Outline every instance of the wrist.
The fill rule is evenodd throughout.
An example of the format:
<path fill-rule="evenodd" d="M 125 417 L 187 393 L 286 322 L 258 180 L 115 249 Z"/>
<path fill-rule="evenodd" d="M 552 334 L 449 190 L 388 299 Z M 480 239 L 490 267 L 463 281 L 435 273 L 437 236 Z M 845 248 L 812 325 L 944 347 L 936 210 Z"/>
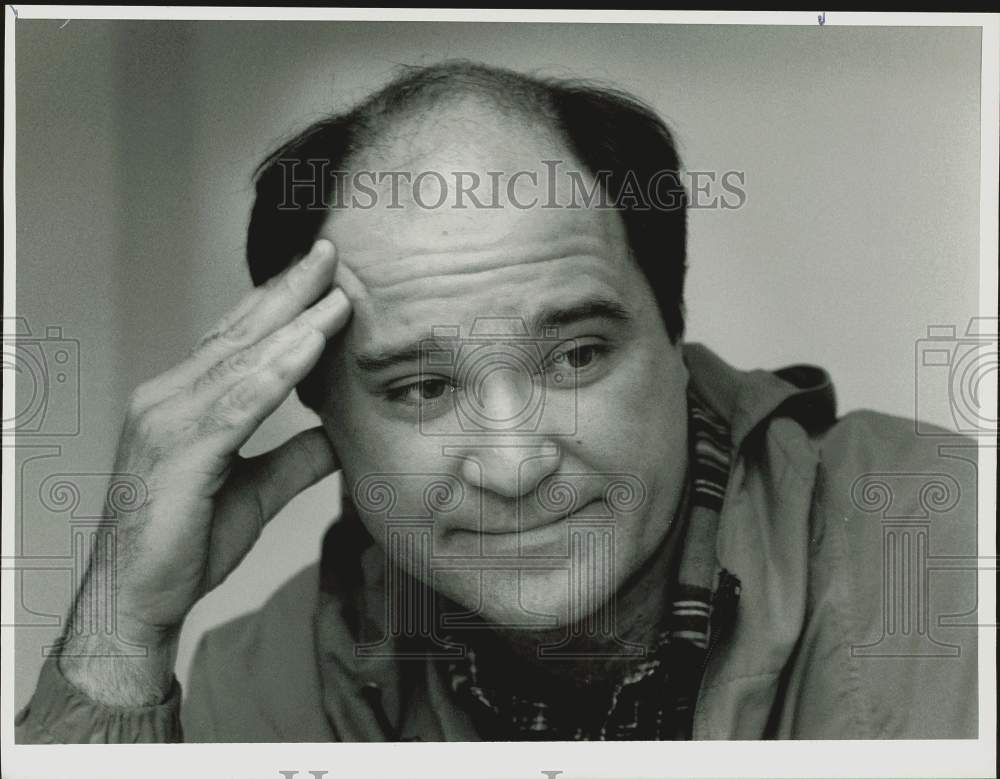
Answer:
<path fill-rule="evenodd" d="M 108 706 L 133 707 L 157 705 L 167 698 L 173 685 L 173 670 L 176 657 L 176 641 L 167 640 L 143 645 L 123 642 L 120 638 L 103 635 L 70 637 L 60 646 L 58 662 L 60 670 L 67 682 L 92 699 Z"/>

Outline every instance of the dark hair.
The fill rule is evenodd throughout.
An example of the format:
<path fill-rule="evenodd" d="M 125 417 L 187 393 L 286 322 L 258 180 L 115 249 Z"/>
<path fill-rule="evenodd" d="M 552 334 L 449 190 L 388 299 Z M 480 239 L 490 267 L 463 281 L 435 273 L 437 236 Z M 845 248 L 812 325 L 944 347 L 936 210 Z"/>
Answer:
<path fill-rule="evenodd" d="M 465 98 L 481 99 L 529 121 L 541 121 L 560 136 L 592 176 L 598 176 L 609 201 L 621 209 L 631 252 L 651 285 L 670 339 L 675 343 L 684 331 L 683 287 L 686 269 L 686 219 L 687 195 L 680 179 L 680 161 L 670 130 L 648 105 L 623 91 L 583 81 L 538 77 L 462 60 L 451 60 L 425 67 L 407 67 L 393 81 L 351 109 L 317 121 L 269 155 L 255 170 L 256 197 L 251 213 L 247 237 L 247 260 L 254 285 L 261 285 L 309 250 L 329 213 L 329 202 L 287 207 L 287 170 L 318 165 L 325 171 L 345 171 L 354 156 L 372 146 L 393 123 L 441 104 Z M 655 189 L 653 204 L 645 196 Z"/>

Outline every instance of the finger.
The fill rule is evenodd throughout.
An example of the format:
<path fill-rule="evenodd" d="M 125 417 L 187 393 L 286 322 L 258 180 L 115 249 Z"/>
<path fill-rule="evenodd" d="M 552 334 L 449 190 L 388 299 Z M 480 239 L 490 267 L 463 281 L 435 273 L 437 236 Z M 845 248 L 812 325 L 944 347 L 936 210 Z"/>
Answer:
<path fill-rule="evenodd" d="M 329 288 L 337 264 L 333 244 L 325 239 L 315 243 L 310 252 L 298 262 L 250 294 L 203 337 L 187 359 L 144 386 L 144 400 L 147 405 L 159 402 L 187 385 L 219 361 L 256 343 L 290 322 Z"/>
<path fill-rule="evenodd" d="M 177 397 L 177 402 L 187 407 L 179 413 L 189 418 L 203 414 L 213 402 L 237 383 L 259 371 L 267 371 L 273 363 L 280 363 L 288 353 L 296 348 L 300 340 L 315 331 L 321 333 L 325 341 L 342 329 L 351 315 L 351 306 L 343 290 L 336 289 L 304 312 L 295 320 L 250 348 L 242 350 L 218 363 L 196 379 L 190 387 Z"/>
<path fill-rule="evenodd" d="M 240 462 L 218 498 L 210 545 L 207 581 L 209 589 L 216 586 L 244 557 L 259 537 L 266 522 L 273 518 L 293 497 L 335 471 L 338 466 L 333 450 L 322 428 L 314 428 L 299 433 L 272 451 Z"/>
<path fill-rule="evenodd" d="M 257 306 L 267 291 L 267 284 L 255 288 L 242 299 L 237 306 L 232 309 L 210 327 L 191 350 L 192 355 L 206 344 L 219 338 L 221 334 L 227 331 L 253 309 Z"/>
<path fill-rule="evenodd" d="M 269 521 L 295 496 L 335 471 L 339 466 L 335 454 L 323 427 L 316 427 L 297 434 L 278 447 L 264 454 L 243 461 L 245 477 L 250 488 L 254 490 L 261 513 L 260 518 L 262 523 Z"/>
<path fill-rule="evenodd" d="M 330 240 L 317 240 L 306 255 L 260 288 L 261 294 L 249 308 L 231 321 L 224 321 L 222 329 L 214 329 L 202 338 L 195 350 L 196 355 L 204 354 L 204 359 L 214 361 L 226 354 L 256 342 L 290 321 L 309 305 L 319 298 L 331 285 L 336 267 L 336 251 Z"/>
<path fill-rule="evenodd" d="M 350 300 L 355 301 L 362 301 L 368 297 L 368 292 L 365 285 L 347 263 L 338 261 L 334 274 L 334 284 L 342 288 Z"/>
<path fill-rule="evenodd" d="M 174 418 L 189 420 L 184 436 L 188 438 L 191 456 L 198 458 L 205 456 L 222 460 L 237 452 L 263 421 L 281 405 L 294 387 L 306 376 L 322 354 L 326 341 L 323 334 L 313 328 L 303 328 L 301 337 L 273 359 L 254 370 L 248 370 L 212 400 L 215 387 L 205 387 L 197 396 L 189 395 L 188 409 L 168 409 L 176 400 L 172 399 L 162 407 Z"/>

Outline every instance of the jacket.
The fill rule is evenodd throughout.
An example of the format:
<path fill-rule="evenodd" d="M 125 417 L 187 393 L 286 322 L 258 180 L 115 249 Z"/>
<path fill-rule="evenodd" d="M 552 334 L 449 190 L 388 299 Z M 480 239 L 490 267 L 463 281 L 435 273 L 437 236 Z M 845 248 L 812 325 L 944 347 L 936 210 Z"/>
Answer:
<path fill-rule="evenodd" d="M 879 413 L 858 410 L 837 419 L 832 383 L 824 370 L 798 365 L 775 372 L 735 370 L 703 346 L 688 344 L 683 353 L 697 392 L 731 425 L 733 464 L 720 518 L 715 550 L 719 567 L 735 573 L 743 587 L 726 637 L 711 648 L 695 705 L 693 739 L 807 739 L 977 738 L 977 447 L 973 440 Z M 372 607 L 383 584 L 380 551 L 368 549 L 358 579 L 321 598 L 321 566 L 313 565 L 292 578 L 259 610 L 207 632 L 199 644 L 182 701 L 178 685 L 165 703 L 141 709 L 115 709 L 92 701 L 66 683 L 52 658 L 44 665 L 35 694 L 16 721 L 18 743 L 129 741 L 298 742 L 411 740 L 478 741 L 468 715 L 452 701 L 439 662 L 355 656 L 360 623 L 378 635 L 381 613 Z"/>

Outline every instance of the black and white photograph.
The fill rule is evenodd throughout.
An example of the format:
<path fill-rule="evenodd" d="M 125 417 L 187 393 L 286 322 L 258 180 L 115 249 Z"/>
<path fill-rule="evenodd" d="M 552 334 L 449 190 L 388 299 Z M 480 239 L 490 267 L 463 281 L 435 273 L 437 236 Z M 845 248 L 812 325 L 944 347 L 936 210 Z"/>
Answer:
<path fill-rule="evenodd" d="M 223 776 L 283 779 L 368 776 L 979 776 L 996 775 L 997 148 L 997 15 L 564 11 L 46 7 L 5 6 L 3 414 L 3 734 L 6 776 Z"/>

